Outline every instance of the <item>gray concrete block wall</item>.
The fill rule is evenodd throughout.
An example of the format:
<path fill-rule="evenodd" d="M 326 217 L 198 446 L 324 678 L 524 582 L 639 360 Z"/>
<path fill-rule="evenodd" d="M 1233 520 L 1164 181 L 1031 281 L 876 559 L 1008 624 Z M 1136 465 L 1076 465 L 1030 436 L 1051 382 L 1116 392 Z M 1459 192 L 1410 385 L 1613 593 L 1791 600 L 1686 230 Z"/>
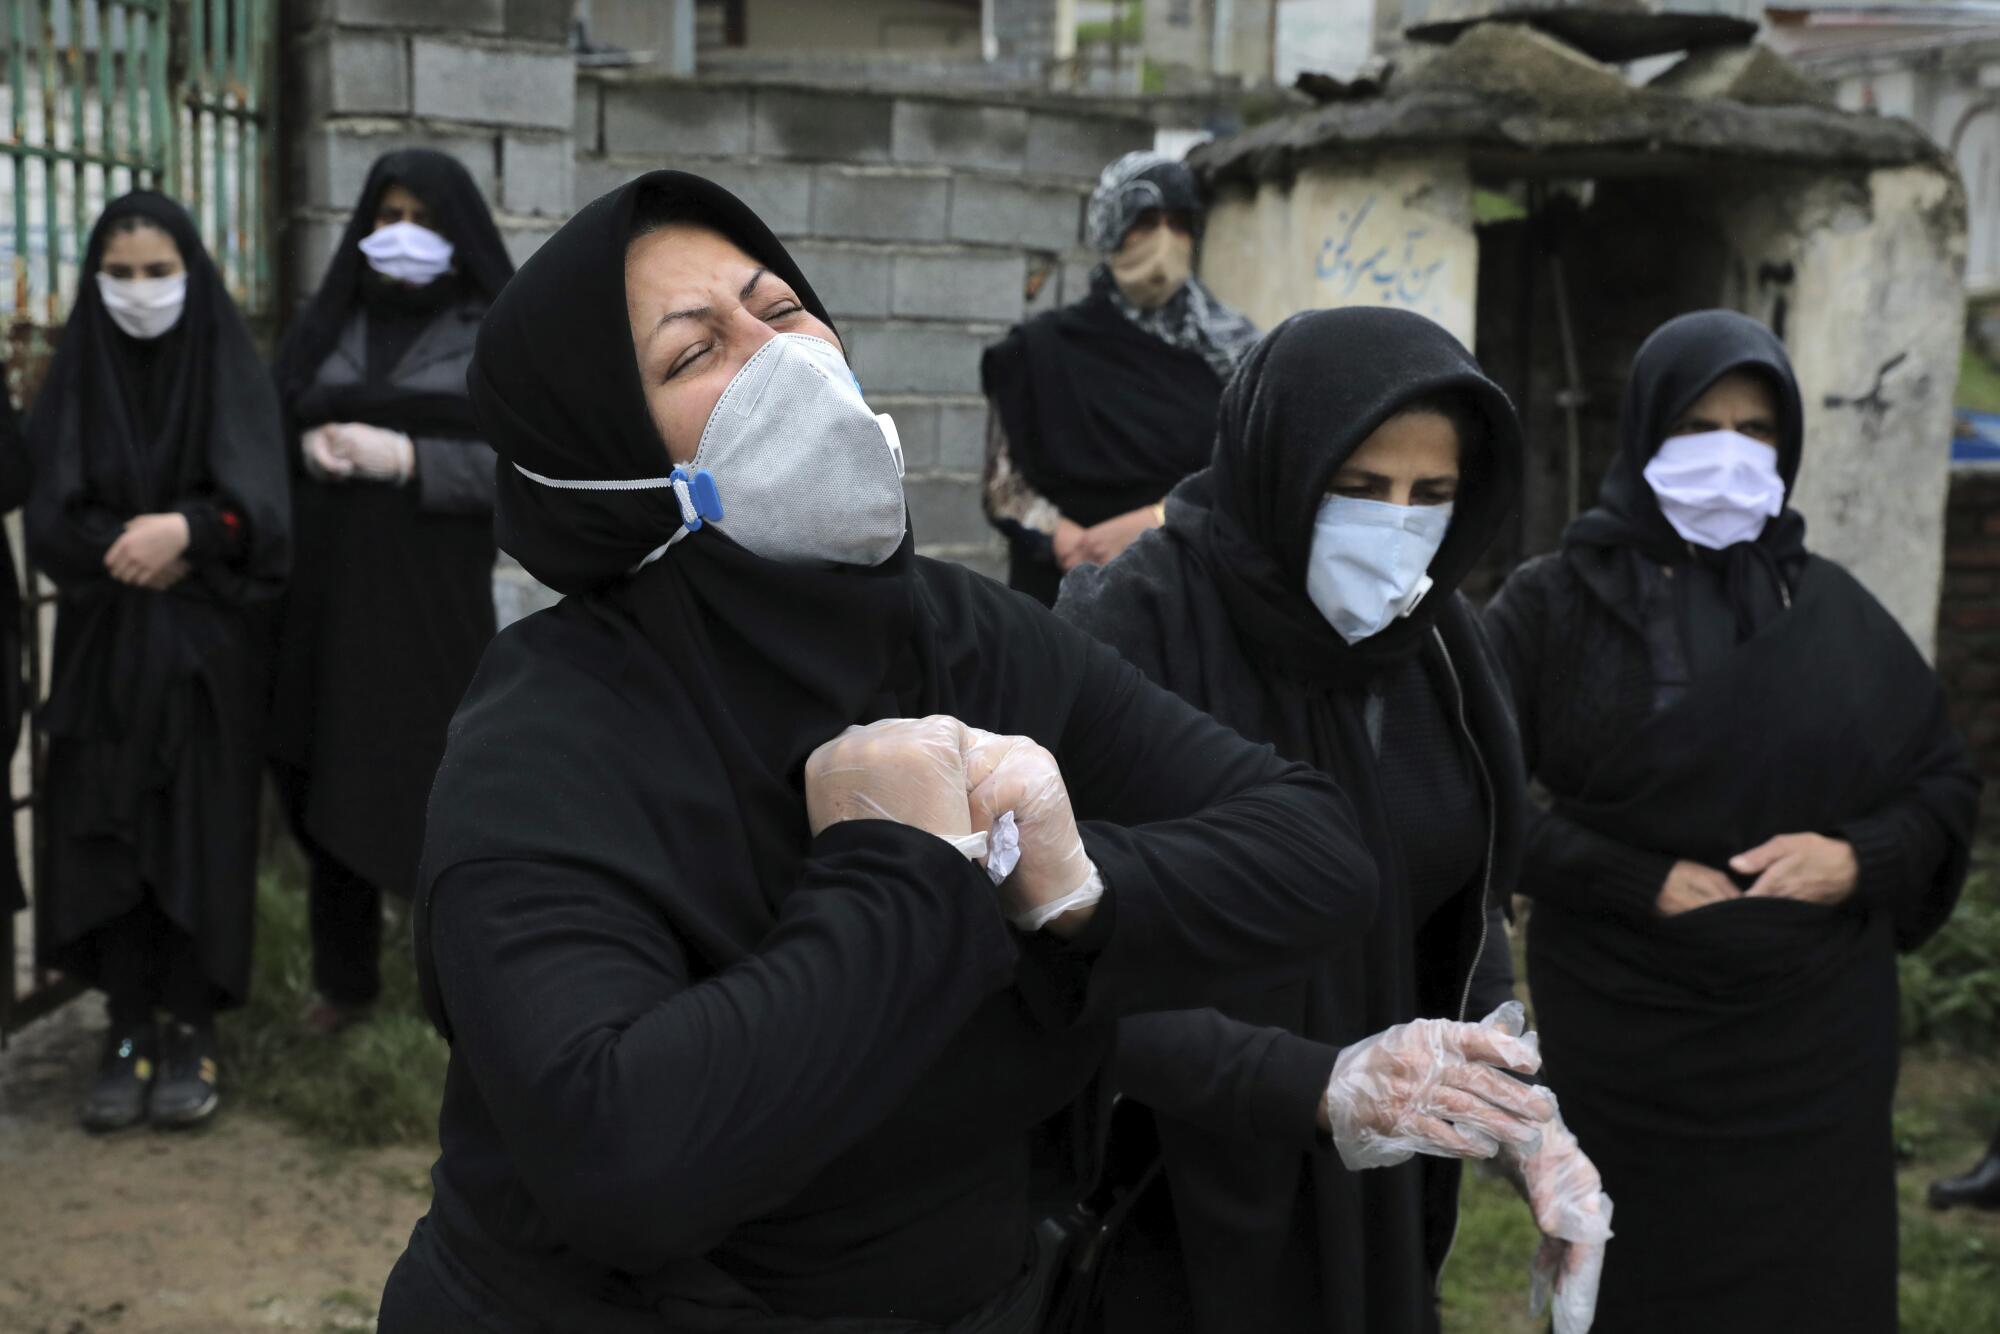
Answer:
<path fill-rule="evenodd" d="M 980 354 L 1015 322 L 1083 296 L 1095 258 L 1080 241 L 1083 203 L 1105 161 L 1153 142 L 1150 123 L 1018 97 L 805 88 L 743 80 L 675 80 L 587 70 L 577 80 L 574 203 L 578 207 L 645 171 L 668 166 L 707 176 L 743 198 L 787 243 L 836 321 L 871 405 L 896 417 L 908 464 L 907 495 L 921 550 L 1004 576 L 1004 551 L 982 515 L 979 492 L 987 423 L 978 374 Z"/>
<path fill-rule="evenodd" d="M 281 75 L 298 89 L 287 105 L 290 170 L 281 270 L 294 308 L 312 293 L 324 271 L 332 243 L 376 157 L 395 148 L 423 146 L 449 153 L 463 162 L 492 207 L 511 254 L 524 259 L 570 211 L 575 194 L 576 77 L 566 42 L 567 6 L 562 0 L 437 0 L 421 6 L 387 0 L 312 0 L 286 34 Z M 593 118 L 589 142 L 598 142 Z"/>

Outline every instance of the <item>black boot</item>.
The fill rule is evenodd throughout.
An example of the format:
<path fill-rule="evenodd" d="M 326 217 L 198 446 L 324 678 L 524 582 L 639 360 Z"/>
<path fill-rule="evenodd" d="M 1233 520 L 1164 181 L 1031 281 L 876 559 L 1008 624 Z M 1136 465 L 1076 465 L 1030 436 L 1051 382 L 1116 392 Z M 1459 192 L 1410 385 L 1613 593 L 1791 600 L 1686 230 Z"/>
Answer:
<path fill-rule="evenodd" d="M 154 1086 L 158 1059 L 158 1036 L 150 1017 L 141 1024 L 121 1025 L 107 1032 L 97 1076 L 81 1108 L 80 1117 L 83 1127 L 93 1132 L 111 1132 L 137 1124 L 146 1114 L 149 1091 Z"/>
<path fill-rule="evenodd" d="M 1934 1182 L 1929 1189 L 1929 1204 L 1936 1209 L 1948 1209 L 1959 1205 L 1988 1210 L 2000 1210 L 2000 1144 L 1996 1144 L 1969 1172 L 1961 1176 Z"/>
<path fill-rule="evenodd" d="M 196 1125 L 211 1117 L 219 1104 L 219 1092 L 216 1041 L 212 1025 L 196 1025 L 169 1019 L 163 1035 L 161 1070 L 147 1102 L 147 1117 L 157 1127 L 178 1128 Z"/>

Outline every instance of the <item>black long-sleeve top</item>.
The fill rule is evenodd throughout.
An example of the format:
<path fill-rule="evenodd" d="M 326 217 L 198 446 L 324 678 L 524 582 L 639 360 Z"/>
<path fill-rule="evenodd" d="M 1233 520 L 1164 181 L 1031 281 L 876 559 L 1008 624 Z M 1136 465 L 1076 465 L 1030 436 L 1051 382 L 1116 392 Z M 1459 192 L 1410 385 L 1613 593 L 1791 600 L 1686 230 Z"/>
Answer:
<path fill-rule="evenodd" d="M 1485 612 L 1485 626 L 1511 682 L 1527 768 L 1552 794 L 1577 793 L 1601 755 L 1624 743 L 1660 704 L 1663 669 L 1648 635 L 1647 604 L 1637 601 L 1621 616 L 1594 594 L 1560 554 L 1531 559 L 1510 577 Z M 1902 797 L 1826 832 L 1851 843 L 1858 863 L 1855 906 L 1898 914 L 1916 935 L 1928 934 L 1948 916 L 1955 892 L 1945 893 L 1932 872 L 1950 856 L 1956 837 L 1934 814 L 1935 804 L 1956 805 L 1978 784 L 1958 749 L 1949 747 Z M 1575 910 L 1645 920 L 1657 916 L 1656 901 L 1676 858 L 1668 851 L 1630 846 L 1550 809 L 1530 813 L 1522 892 Z"/>
<path fill-rule="evenodd" d="M 456 864 L 434 886 L 431 928 L 438 994 L 455 1030 L 432 1218 L 449 1246 L 478 1269 L 624 1306 L 722 1280 L 778 1312 L 949 1320 L 1007 1284 L 1020 1264 L 1028 1229 L 1026 1130 L 1075 1095 L 1101 1062 L 1119 1014 L 1210 1003 L 1298 978 L 1375 913 L 1376 877 L 1345 802 L 1325 777 L 1244 740 L 1145 680 L 1114 654 L 988 582 L 948 566 L 917 562 L 923 602 L 945 641 L 964 645 L 928 707 L 992 731 L 1032 736 L 1053 750 L 1107 893 L 1089 930 L 1070 944 L 1008 927 L 983 872 L 931 834 L 877 821 L 840 825 L 821 834 L 756 951 L 718 970 L 666 922 L 643 889 L 603 868 L 517 856 Z M 646 821 L 648 796 L 623 781 L 620 752 L 650 747 L 645 701 L 577 664 L 616 662 L 632 651 L 616 623 L 573 603 L 512 628 L 493 644 L 471 696 L 515 672 L 544 700 L 611 687 L 631 724 L 614 736 L 576 734 L 566 753 L 515 757 L 548 785 L 552 809 L 586 796 L 593 820 Z"/>

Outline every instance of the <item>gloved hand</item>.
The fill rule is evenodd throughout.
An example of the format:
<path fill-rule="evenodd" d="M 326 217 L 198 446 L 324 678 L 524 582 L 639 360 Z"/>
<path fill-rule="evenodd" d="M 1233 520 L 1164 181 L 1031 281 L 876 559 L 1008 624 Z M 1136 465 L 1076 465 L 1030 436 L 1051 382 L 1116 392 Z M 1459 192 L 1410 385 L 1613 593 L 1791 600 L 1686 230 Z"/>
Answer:
<path fill-rule="evenodd" d="M 353 463 L 334 449 L 330 426 L 323 425 L 303 434 L 300 443 L 302 458 L 309 475 L 320 481 L 344 480 L 353 473 Z"/>
<path fill-rule="evenodd" d="M 328 426 L 332 452 L 350 465 L 352 476 L 399 485 L 406 483 L 414 472 L 415 464 L 414 444 L 406 434 L 360 423 L 342 423 Z"/>
<path fill-rule="evenodd" d="M 1057 761 L 1047 749 L 1026 737 L 997 735 L 968 727 L 965 766 L 974 831 L 989 831 L 1003 814 L 1013 813 L 1018 831 L 1018 864 L 1000 887 L 1004 908 L 1013 924 L 1024 930 L 1039 930 L 1065 913 L 1096 903 L 1104 893 L 1103 880 L 1085 850 Z"/>
<path fill-rule="evenodd" d="M 814 836 L 836 823 L 851 820 L 887 820 L 915 827 L 955 842 L 973 834 L 963 747 L 967 729 L 955 718 L 940 715 L 919 719 L 889 719 L 849 728 L 817 749 L 807 760 L 804 772 L 809 824 Z"/>
<path fill-rule="evenodd" d="M 1524 1036 L 1525 1010 L 1518 1001 L 1506 1003 L 1478 1025 L 1429 1018 L 1398 1025 L 1341 1050 L 1323 1102 L 1324 1119 L 1346 1168 L 1353 1170 L 1396 1165 L 1418 1153 L 1461 1158 L 1493 1158 L 1502 1142 L 1531 1149 L 1557 1108 L 1552 1094 L 1502 1072 L 1536 1073 L 1540 1065 L 1538 1042 L 1532 1035 Z"/>
<path fill-rule="evenodd" d="M 1554 1295 L 1554 1334 L 1586 1334 L 1592 1324 L 1613 1211 L 1612 1202 L 1602 1189 L 1600 1176 L 1558 1113 L 1544 1128 L 1539 1145 L 1531 1149 L 1503 1148 L 1503 1161 L 1531 1206 L 1543 1238 L 1531 1267 L 1530 1312 L 1539 1318 Z"/>

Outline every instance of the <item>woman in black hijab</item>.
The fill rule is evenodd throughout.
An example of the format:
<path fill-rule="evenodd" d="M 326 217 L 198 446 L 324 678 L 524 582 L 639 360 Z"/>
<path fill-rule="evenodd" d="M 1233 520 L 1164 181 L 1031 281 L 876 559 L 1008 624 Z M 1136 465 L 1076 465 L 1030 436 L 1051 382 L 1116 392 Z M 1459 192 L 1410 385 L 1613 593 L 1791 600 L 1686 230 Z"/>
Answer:
<path fill-rule="evenodd" d="M 493 631 L 492 451 L 481 441 L 463 380 L 481 318 L 513 270 L 486 205 L 462 164 L 441 152 L 409 148 L 375 162 L 324 282 L 280 350 L 275 371 L 295 454 L 299 568 L 280 620 L 269 749 L 294 834 L 307 856 L 316 1002 L 305 1018 L 309 1029 L 329 1033 L 362 1016 L 380 991 L 381 890 L 407 895 L 414 885 L 427 795 L 449 719 Z"/>
<path fill-rule="evenodd" d="M 1890 1109 L 1897 1064 L 1898 1006 L 1894 952 L 1917 946 L 1949 916 L 1964 877 L 1979 785 L 1950 723 L 1936 676 L 1894 620 L 1846 570 L 1806 550 L 1803 519 L 1785 506 L 1802 459 L 1804 428 L 1799 391 L 1780 340 L 1733 311 L 1706 311 L 1670 320 L 1641 347 L 1627 387 L 1621 446 L 1595 507 L 1567 530 L 1562 551 L 1516 570 L 1486 614 L 1512 682 L 1529 767 L 1554 799 L 1531 823 L 1520 887 L 1535 898 L 1527 956 L 1549 1079 L 1618 1204 L 1618 1234 L 1603 1273 L 1599 1324 L 1615 1331 L 1894 1330 L 1897 1240 Z"/>
<path fill-rule="evenodd" d="M 1019 325 L 983 355 L 981 384 L 990 404 L 984 496 L 988 516 L 1010 544 L 1009 585 L 1052 605 L 1064 572 L 1080 563 L 1107 563 L 1139 534 L 1163 521 L 1160 503 L 1176 482 L 1207 465 L 1222 384 L 1258 335 L 1251 323 L 1216 299 L 1191 273 L 1203 214 L 1195 178 L 1184 162 L 1144 150 L 1127 154 L 1106 167 L 1087 207 L 1086 238 L 1102 258 L 1085 299 Z"/>
<path fill-rule="evenodd" d="M 1274 986 L 1373 912 L 1374 875 L 1329 781 L 1232 736 L 1073 631 L 966 571 L 913 555 L 892 442 L 859 398 L 822 305 L 785 249 L 741 202 L 699 177 L 656 171 L 584 208 L 526 264 L 485 321 L 469 382 L 481 421 L 502 459 L 497 510 L 500 544 L 567 599 L 497 638 L 456 718 L 431 803 L 418 922 L 420 979 L 452 1050 L 433 1206 L 387 1286 L 383 1330 L 1033 1330 L 1049 1254 L 1029 1241 L 1027 1129 L 1070 1099 L 1105 1055 L 1116 1013 L 1205 1000 L 1232 986 Z M 986 873 L 927 827 L 880 817 L 819 828 L 808 757 L 851 725 L 926 715 L 1048 746 L 1102 898 L 1078 915 L 1011 930 Z M 1051 824 L 1023 817 L 1021 881 Z"/>
<path fill-rule="evenodd" d="M 89 1129 L 111 1130 L 142 1119 L 174 1126 L 206 1119 L 217 1105 L 213 1012 L 243 1002 L 248 986 L 256 854 L 258 648 L 246 608 L 279 592 L 290 557 L 290 522 L 280 415 L 254 346 L 186 211 L 165 196 L 142 190 L 110 203 L 91 233 L 77 297 L 26 429 L 34 469 L 24 514 L 28 557 L 59 589 L 51 689 L 41 722 L 49 737 L 47 793 L 50 845 L 38 947 L 44 962 L 107 991 L 111 1020 L 103 1062 L 82 1114 Z M 164 1039 L 155 1033 L 155 1010 L 168 1013 Z"/>
<path fill-rule="evenodd" d="M 1523 439 L 1511 404 L 1448 331 L 1408 311 L 1358 308 L 1291 317 L 1253 349 L 1223 394 L 1213 464 L 1168 497 L 1166 525 L 1105 569 L 1081 568 L 1065 583 L 1057 615 L 1116 648 L 1151 678 L 1239 732 L 1332 775 L 1355 804 L 1363 838 L 1381 871 L 1386 900 L 1369 931 L 1323 953 L 1310 977 L 1212 1009 L 1136 1016 L 1121 1023 L 1113 1084 L 1154 1113 L 1165 1178 L 1129 1222 L 1107 1295 L 1109 1328 L 1414 1333 L 1435 1327 L 1437 1279 L 1455 1231 L 1459 1166 L 1436 1155 L 1360 1173 L 1329 1137 L 1328 1086 L 1344 1048 L 1415 1019 L 1477 1020 L 1513 999 L 1503 910 L 1517 872 L 1526 803 L 1519 748 L 1497 664 L 1458 586 L 1511 511 L 1518 491 Z M 1430 1149 L 1485 1157 L 1492 1142 Z"/>

